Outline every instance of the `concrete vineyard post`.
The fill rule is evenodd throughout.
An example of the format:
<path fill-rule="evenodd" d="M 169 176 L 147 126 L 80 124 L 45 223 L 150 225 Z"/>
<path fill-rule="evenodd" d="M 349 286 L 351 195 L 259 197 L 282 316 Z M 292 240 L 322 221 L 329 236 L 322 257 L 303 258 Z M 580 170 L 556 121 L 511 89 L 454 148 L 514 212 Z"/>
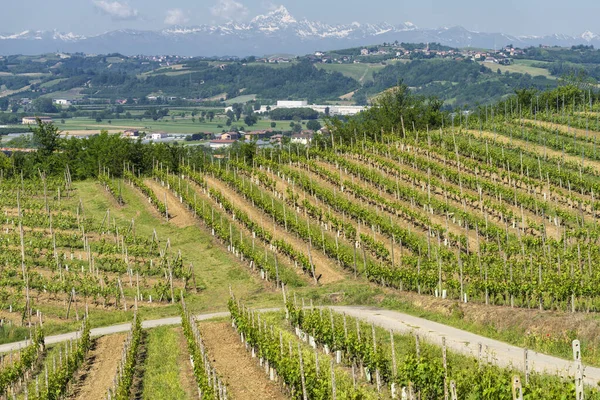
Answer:
<path fill-rule="evenodd" d="M 581 359 L 581 346 L 579 340 L 573 340 L 572 345 L 574 362 L 575 364 L 575 382 L 576 400 L 583 400 L 584 398 L 583 372 L 583 367 Z"/>

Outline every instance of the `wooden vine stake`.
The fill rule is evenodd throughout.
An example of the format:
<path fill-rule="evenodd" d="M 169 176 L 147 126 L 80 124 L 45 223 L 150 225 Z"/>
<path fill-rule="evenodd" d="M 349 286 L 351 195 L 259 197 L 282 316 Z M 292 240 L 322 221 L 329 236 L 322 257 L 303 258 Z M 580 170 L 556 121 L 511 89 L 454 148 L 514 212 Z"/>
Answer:
<path fill-rule="evenodd" d="M 332 358 L 330 361 L 331 374 L 332 394 L 332 400 L 336 400 L 336 385 L 335 378 L 334 361 Z"/>
<path fill-rule="evenodd" d="M 579 340 L 573 340 L 572 344 L 574 361 L 575 363 L 575 382 L 576 400 L 584 400 L 583 370 L 581 359 L 581 346 Z"/>
<path fill-rule="evenodd" d="M 298 345 L 299 360 L 300 366 L 301 380 L 302 390 L 303 400 L 308 400 L 304 371 L 304 365 L 302 357 L 302 353 L 301 348 L 299 342 Z"/>
<path fill-rule="evenodd" d="M 524 367 L 525 381 L 525 385 L 528 385 L 529 383 L 529 362 L 528 349 L 524 349 Z"/>
<path fill-rule="evenodd" d="M 442 337 L 442 354 L 443 358 L 444 378 L 444 400 L 448 400 L 449 396 L 448 385 L 448 381 L 447 360 L 446 341 L 446 337 Z"/>

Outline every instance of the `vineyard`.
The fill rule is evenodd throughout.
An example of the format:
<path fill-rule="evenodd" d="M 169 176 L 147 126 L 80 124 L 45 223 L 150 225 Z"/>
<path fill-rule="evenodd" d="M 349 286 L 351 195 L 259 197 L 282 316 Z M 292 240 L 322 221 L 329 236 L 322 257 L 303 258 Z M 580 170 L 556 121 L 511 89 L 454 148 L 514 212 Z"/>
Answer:
<path fill-rule="evenodd" d="M 312 146 L 292 145 L 258 149 L 247 143 L 218 154 L 190 149 L 173 164 L 156 158 L 146 172 L 125 161 L 121 170 L 99 166 L 96 180 L 73 181 L 70 168 L 50 176 L 41 171 L 27 178 L 15 173 L 0 176 L 0 344 L 21 343 L 0 356 L 0 399 L 236 399 L 253 398 L 280 399 L 600 399 L 600 355 L 596 316 L 600 309 L 600 198 L 599 112 L 585 102 L 578 105 L 531 105 L 529 110 L 511 103 L 470 114 L 458 114 L 439 129 L 417 129 L 404 123 L 369 134 L 356 130 L 314 141 Z M 469 320 L 471 311 L 492 320 L 498 315 L 525 315 L 533 333 L 511 340 L 525 351 L 518 356 L 466 350 L 471 343 L 456 344 L 451 331 L 437 332 L 439 340 L 432 340 L 415 326 L 408 329 L 372 322 L 378 309 L 351 310 L 350 305 L 393 306 L 402 301 L 425 308 L 434 303 L 445 307 L 439 322 Z M 544 370 L 528 357 L 537 351 L 566 359 L 567 370 Z M 55 335 L 76 331 L 72 339 L 58 340 Z M 559 328 L 544 327 L 544 321 L 558 321 Z"/>

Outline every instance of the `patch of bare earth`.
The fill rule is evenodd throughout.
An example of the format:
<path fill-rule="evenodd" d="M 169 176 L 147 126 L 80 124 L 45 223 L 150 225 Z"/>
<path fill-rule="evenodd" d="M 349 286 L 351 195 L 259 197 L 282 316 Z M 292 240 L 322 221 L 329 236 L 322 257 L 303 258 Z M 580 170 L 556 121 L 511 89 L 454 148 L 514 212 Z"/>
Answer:
<path fill-rule="evenodd" d="M 198 389 L 191 363 L 186 339 L 181 328 L 177 328 L 179 348 L 180 348 L 178 364 L 180 369 L 179 377 L 181 386 L 187 395 L 186 397 L 190 399 L 198 398 Z"/>
<path fill-rule="evenodd" d="M 210 357 L 211 364 L 226 383 L 228 392 L 231 398 L 242 400 L 246 399 L 250 400 L 261 399 L 277 400 L 286 398 L 275 383 L 270 381 L 264 370 L 258 366 L 257 359 L 253 359 L 241 341 L 239 337 L 227 322 L 211 322 L 209 323 L 202 323 L 199 327 Z"/>
<path fill-rule="evenodd" d="M 87 357 L 85 363 L 76 376 L 73 392 L 69 399 L 78 400 L 105 400 L 107 391 L 112 384 L 122 355 L 122 348 L 126 335 L 124 334 L 114 334 L 94 339 L 94 344 Z"/>
<path fill-rule="evenodd" d="M 289 243 L 298 251 L 308 254 L 308 244 L 297 236 L 286 231 L 278 225 L 274 225 L 271 217 L 263 213 L 251 205 L 241 196 L 222 182 L 209 176 L 205 176 L 207 184 L 218 190 L 235 204 L 242 208 L 252 220 L 259 223 L 263 221 L 263 228 L 273 233 L 273 237 L 285 239 Z M 311 250 L 311 257 L 314 263 L 316 276 L 322 275 L 319 282 L 325 284 L 338 281 L 344 279 L 344 275 L 334 267 L 335 261 L 331 260 L 323 253 L 315 249 Z"/>
<path fill-rule="evenodd" d="M 585 137 L 589 136 L 596 137 L 600 137 L 600 132 L 589 129 L 589 130 L 571 127 L 567 125 L 558 124 L 551 122 L 537 120 L 523 119 L 524 122 L 543 127 L 553 130 L 558 130 L 561 132 L 574 136 L 575 134 L 579 137 Z"/>
<path fill-rule="evenodd" d="M 166 202 L 169 215 L 169 222 L 178 227 L 183 228 L 191 226 L 195 224 L 193 215 L 167 187 L 164 187 L 154 180 L 146 179 L 144 182 L 155 194 L 160 201 L 164 202 L 166 193 Z"/>

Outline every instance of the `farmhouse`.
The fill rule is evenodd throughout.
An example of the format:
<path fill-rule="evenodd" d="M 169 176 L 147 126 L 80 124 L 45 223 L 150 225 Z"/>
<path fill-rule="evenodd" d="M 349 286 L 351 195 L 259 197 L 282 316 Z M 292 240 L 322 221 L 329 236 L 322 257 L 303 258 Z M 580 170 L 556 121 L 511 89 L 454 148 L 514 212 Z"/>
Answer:
<path fill-rule="evenodd" d="M 235 140 L 220 139 L 216 139 L 209 142 L 209 147 L 212 149 L 216 149 L 228 147 L 232 145 L 232 144 L 236 142 Z"/>
<path fill-rule="evenodd" d="M 165 133 L 152 133 L 150 139 L 153 140 L 158 140 L 166 138 L 168 135 Z"/>
<path fill-rule="evenodd" d="M 53 99 L 53 104 L 64 106 L 68 106 L 67 107 L 71 105 L 71 101 L 64 99 Z"/>
<path fill-rule="evenodd" d="M 273 143 L 281 144 L 283 139 L 283 135 L 281 134 L 277 134 L 270 137 L 270 142 Z"/>
<path fill-rule="evenodd" d="M 232 140 L 234 141 L 240 138 L 240 134 L 236 132 L 228 132 L 220 134 L 220 138 L 222 140 Z"/>
<path fill-rule="evenodd" d="M 304 144 L 304 145 L 308 144 L 312 141 L 313 135 L 312 133 L 298 133 L 300 134 L 295 134 L 291 136 L 291 143 L 293 143 Z"/>
<path fill-rule="evenodd" d="M 37 119 L 39 119 L 42 123 L 46 123 L 48 124 L 53 123 L 53 122 L 52 118 L 43 116 L 39 117 L 32 116 L 34 117 L 23 117 L 22 120 L 22 124 L 25 125 L 37 125 Z"/>
<path fill-rule="evenodd" d="M 124 131 L 123 134 L 124 137 L 135 137 L 139 136 L 139 130 L 135 129 L 128 129 Z"/>

